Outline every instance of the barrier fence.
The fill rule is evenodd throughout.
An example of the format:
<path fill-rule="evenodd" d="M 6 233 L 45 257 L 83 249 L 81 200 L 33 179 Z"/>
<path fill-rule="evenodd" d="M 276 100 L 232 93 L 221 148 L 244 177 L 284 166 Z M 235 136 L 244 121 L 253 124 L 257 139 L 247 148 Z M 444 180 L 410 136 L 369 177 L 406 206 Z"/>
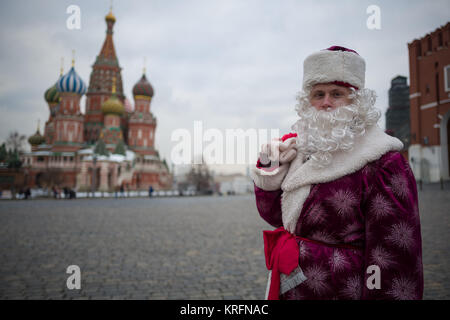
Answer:
<path fill-rule="evenodd" d="M 126 198 L 149 197 L 149 191 L 145 191 L 103 192 L 97 191 L 95 192 L 75 192 L 75 198 L 79 198 L 83 199 L 90 198 Z M 177 190 L 167 190 L 165 191 L 153 191 L 150 197 L 163 197 L 186 196 L 194 196 L 198 194 L 194 191 L 190 190 L 181 192 Z M 38 190 L 30 190 L 31 194 L 27 197 L 31 199 L 46 198 L 55 198 L 55 197 L 52 191 Z M 13 194 L 9 191 L 2 191 L 0 194 L 0 199 L 13 199 Z M 69 199 L 71 195 L 67 194 L 66 197 L 62 191 L 56 198 L 59 199 Z M 16 199 L 25 199 L 26 195 L 23 193 L 16 193 Z"/>

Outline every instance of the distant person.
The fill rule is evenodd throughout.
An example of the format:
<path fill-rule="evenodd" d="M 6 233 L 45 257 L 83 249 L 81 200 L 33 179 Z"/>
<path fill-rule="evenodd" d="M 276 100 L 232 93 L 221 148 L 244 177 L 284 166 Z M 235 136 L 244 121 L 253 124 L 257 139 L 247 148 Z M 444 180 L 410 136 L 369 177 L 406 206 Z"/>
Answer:
<path fill-rule="evenodd" d="M 59 199 L 60 197 L 61 190 L 56 186 L 53 186 L 52 188 L 53 194 L 55 199 Z"/>
<path fill-rule="evenodd" d="M 26 188 L 25 192 L 24 190 L 25 199 L 27 199 L 31 197 L 31 193 L 30 188 Z"/>
<path fill-rule="evenodd" d="M 153 190 L 154 190 L 152 186 L 150 184 L 149 191 L 149 197 L 152 197 Z"/>
<path fill-rule="evenodd" d="M 270 272 L 267 299 L 331 300 L 417 300 L 423 298 L 422 242 L 416 181 L 407 160 L 400 154 L 404 144 L 398 139 L 388 135 L 377 125 L 381 113 L 375 108 L 376 95 L 374 91 L 365 88 L 365 61 L 356 51 L 335 46 L 312 54 L 305 59 L 303 70 L 303 88 L 298 96 L 296 110 L 300 119 L 292 126 L 294 132 L 263 146 L 257 165 L 252 171 L 257 208 L 262 218 L 278 229 L 264 232 L 266 264 Z"/>

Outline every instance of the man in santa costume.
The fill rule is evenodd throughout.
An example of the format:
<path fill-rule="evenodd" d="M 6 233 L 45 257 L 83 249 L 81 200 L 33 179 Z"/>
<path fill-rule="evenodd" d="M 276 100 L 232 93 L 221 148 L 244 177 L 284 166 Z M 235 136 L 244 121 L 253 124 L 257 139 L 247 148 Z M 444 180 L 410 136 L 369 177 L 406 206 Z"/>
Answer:
<path fill-rule="evenodd" d="M 267 299 L 395 299 L 402 300 L 423 299 L 423 273 L 421 235 L 416 183 L 409 164 L 399 152 L 404 147 L 401 141 L 384 133 L 376 124 L 381 114 L 374 106 L 376 98 L 374 91 L 365 88 L 365 61 L 355 50 L 335 46 L 309 55 L 304 62 L 303 87 L 297 98 L 296 110 L 300 119 L 292 126 L 294 132 L 263 146 L 257 165 L 252 171 L 257 208 L 262 218 L 277 229 L 263 232 L 267 268 L 270 270 L 266 295 Z"/>

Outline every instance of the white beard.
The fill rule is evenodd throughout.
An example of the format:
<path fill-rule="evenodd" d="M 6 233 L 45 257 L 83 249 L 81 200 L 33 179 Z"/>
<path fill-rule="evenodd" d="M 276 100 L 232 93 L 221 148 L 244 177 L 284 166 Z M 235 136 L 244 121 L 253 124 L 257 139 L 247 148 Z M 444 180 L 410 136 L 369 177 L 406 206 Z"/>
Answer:
<path fill-rule="evenodd" d="M 297 133 L 297 150 L 311 159 L 317 167 L 327 167 L 332 161 L 333 153 L 340 150 L 349 151 L 353 149 L 355 139 L 359 136 L 364 135 L 366 128 L 376 124 L 381 115 L 380 111 L 374 107 L 376 96 L 374 90 L 364 89 L 353 92 L 351 96 L 353 103 L 349 105 L 339 107 L 334 110 L 327 111 L 315 109 L 309 102 L 309 93 L 301 91 L 297 98 L 298 103 L 296 106 L 296 110 L 300 118 L 291 128 Z"/>

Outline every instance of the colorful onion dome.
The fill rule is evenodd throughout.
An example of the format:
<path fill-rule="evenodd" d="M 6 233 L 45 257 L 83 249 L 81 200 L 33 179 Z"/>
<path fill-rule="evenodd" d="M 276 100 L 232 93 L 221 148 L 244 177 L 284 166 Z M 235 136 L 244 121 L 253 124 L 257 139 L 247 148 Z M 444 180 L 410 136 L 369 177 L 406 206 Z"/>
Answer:
<path fill-rule="evenodd" d="M 74 67 L 72 65 L 72 67 L 67 74 L 61 77 L 57 82 L 56 86 L 59 92 L 68 92 L 75 93 L 81 95 L 85 94 L 87 90 L 87 88 L 83 80 L 78 75 L 75 71 Z"/>
<path fill-rule="evenodd" d="M 131 103 L 128 98 L 125 98 L 124 104 L 124 108 L 126 112 L 131 113 L 133 112 L 133 107 Z"/>
<path fill-rule="evenodd" d="M 104 114 L 115 114 L 119 115 L 119 116 L 123 114 L 125 110 L 124 106 L 121 102 L 117 97 L 116 92 L 116 79 L 114 76 L 113 81 L 112 90 L 112 94 L 109 99 L 105 101 L 102 105 L 101 109 Z"/>
<path fill-rule="evenodd" d="M 44 97 L 47 102 L 47 103 L 51 104 L 58 103 L 59 101 L 59 92 L 56 86 L 56 84 L 54 85 L 45 91 Z"/>
<path fill-rule="evenodd" d="M 112 95 L 108 100 L 103 103 L 101 109 L 104 114 L 114 114 L 121 115 L 123 114 L 125 110 L 123 105 L 117 97 L 116 95 Z"/>
<path fill-rule="evenodd" d="M 135 85 L 133 88 L 133 96 L 144 96 L 152 98 L 154 94 L 154 92 L 153 88 L 146 78 L 145 73 L 144 73 L 141 78 Z"/>
<path fill-rule="evenodd" d="M 29 145 L 36 146 L 45 143 L 45 137 L 40 134 L 39 124 L 38 122 L 38 127 L 36 133 L 33 135 L 29 137 L 28 142 L 31 144 Z"/>

